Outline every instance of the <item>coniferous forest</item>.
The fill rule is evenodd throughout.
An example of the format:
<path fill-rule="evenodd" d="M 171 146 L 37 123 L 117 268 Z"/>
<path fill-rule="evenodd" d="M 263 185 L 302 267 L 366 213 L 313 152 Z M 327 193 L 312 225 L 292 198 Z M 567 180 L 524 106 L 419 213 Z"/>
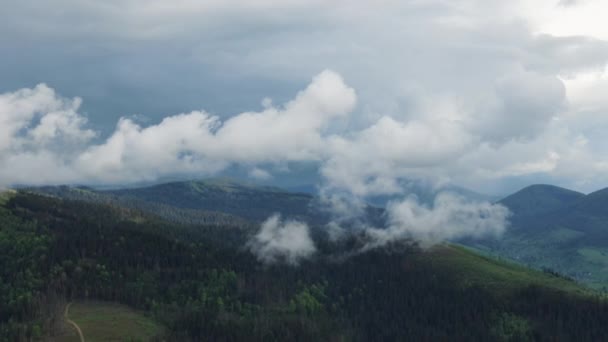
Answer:
<path fill-rule="evenodd" d="M 114 206 L 66 200 L 20 192 L 10 197 L 0 209 L 0 338 L 3 342 L 51 339 L 60 324 L 65 305 L 70 301 L 89 299 L 118 302 L 143 311 L 165 328 L 155 339 L 162 341 L 400 341 L 404 340 L 421 341 L 602 341 L 608 331 L 608 303 L 603 297 L 559 275 L 534 271 L 476 254 L 462 247 L 446 245 L 424 250 L 409 242 L 396 243 L 386 248 L 352 253 L 360 242 L 356 234 L 341 243 L 331 243 L 320 234 L 315 235 L 320 250 L 315 256 L 297 266 L 261 264 L 244 246 L 251 228 L 228 225 L 199 226 L 171 223 L 146 213 Z"/>

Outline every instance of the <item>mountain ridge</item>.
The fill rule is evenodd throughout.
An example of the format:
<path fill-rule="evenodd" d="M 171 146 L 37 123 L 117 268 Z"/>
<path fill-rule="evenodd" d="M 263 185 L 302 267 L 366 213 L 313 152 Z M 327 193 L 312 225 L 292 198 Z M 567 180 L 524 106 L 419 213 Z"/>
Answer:
<path fill-rule="evenodd" d="M 585 197 L 585 194 L 565 188 L 547 184 L 533 184 L 522 189 L 498 201 L 498 203 L 505 205 L 511 210 L 513 214 L 526 216 L 537 215 L 542 215 L 569 205 L 580 199 Z"/>
<path fill-rule="evenodd" d="M 298 265 L 264 264 L 246 249 L 247 233 L 242 232 L 229 242 L 223 227 L 188 227 L 157 220 L 120 207 L 68 200 L 20 191 L 0 207 L 0 243 L 7 251 L 0 256 L 0 275 L 9 291 L 0 291 L 0 302 L 11 304 L 0 306 L 0 340 L 24 340 L 34 331 L 52 333 L 53 326 L 40 324 L 52 316 L 67 298 L 73 300 L 90 299 L 120 302 L 147 313 L 166 327 L 159 340 L 232 340 L 236 341 L 303 340 L 442 340 L 519 341 L 572 339 L 596 341 L 605 335 L 608 303 L 594 292 L 569 279 L 478 254 L 468 249 L 447 243 L 425 250 L 406 242 L 353 254 L 351 243 L 334 244 L 327 239 L 315 254 Z M 336 255 L 348 255 L 336 262 Z"/>

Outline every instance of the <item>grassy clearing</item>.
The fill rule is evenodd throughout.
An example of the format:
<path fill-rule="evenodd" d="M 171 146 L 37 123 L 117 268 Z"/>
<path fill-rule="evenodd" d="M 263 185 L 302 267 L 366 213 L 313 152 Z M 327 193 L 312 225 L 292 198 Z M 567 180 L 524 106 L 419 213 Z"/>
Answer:
<path fill-rule="evenodd" d="M 66 322 L 65 322 L 61 328 L 61 330 L 57 335 L 53 336 L 50 340 L 57 342 L 80 342 L 80 339 L 78 334 L 72 325 L 71 325 Z"/>
<path fill-rule="evenodd" d="M 556 229 L 548 234 L 548 239 L 555 243 L 564 243 L 579 239 L 585 236 L 585 233 L 575 230 L 567 228 L 561 227 Z"/>
<path fill-rule="evenodd" d="M 10 199 L 10 198 L 16 194 L 16 191 L 14 190 L 8 189 L 10 190 L 0 190 L 0 205 L 5 205 Z"/>
<path fill-rule="evenodd" d="M 428 253 L 428 257 L 433 267 L 441 268 L 457 272 L 462 286 L 480 286 L 501 292 L 506 292 L 531 285 L 535 285 L 557 289 L 571 293 L 588 294 L 590 290 L 572 281 L 549 275 L 543 272 L 530 269 L 520 265 L 475 253 L 465 247 L 454 245 L 445 245 L 434 248 Z"/>
<path fill-rule="evenodd" d="M 608 250 L 602 248 L 598 248 L 585 247 L 577 250 L 578 254 L 585 258 L 586 261 L 600 266 L 608 267 Z"/>
<path fill-rule="evenodd" d="M 69 318 L 75 322 L 80 327 L 87 342 L 104 341 L 147 341 L 161 332 L 162 328 L 156 323 L 141 313 L 123 305 L 104 302 L 76 302 L 71 305 L 69 312 Z"/>

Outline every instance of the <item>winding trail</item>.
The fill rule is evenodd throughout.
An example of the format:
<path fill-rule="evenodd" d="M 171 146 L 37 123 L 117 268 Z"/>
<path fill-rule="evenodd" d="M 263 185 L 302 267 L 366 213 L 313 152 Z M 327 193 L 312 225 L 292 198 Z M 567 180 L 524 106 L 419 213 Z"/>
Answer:
<path fill-rule="evenodd" d="M 65 316 L 65 320 L 75 328 L 79 335 L 80 340 L 81 342 L 85 342 L 85 340 L 82 332 L 79 326 L 73 321 L 68 317 L 69 309 L 72 303 L 71 302 L 67 304 L 64 315 Z"/>

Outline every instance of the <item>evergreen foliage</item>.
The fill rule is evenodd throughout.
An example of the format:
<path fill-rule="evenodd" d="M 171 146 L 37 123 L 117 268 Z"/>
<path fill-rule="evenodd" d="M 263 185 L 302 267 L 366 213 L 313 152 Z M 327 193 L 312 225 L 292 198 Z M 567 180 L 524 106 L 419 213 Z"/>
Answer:
<path fill-rule="evenodd" d="M 357 237 L 329 248 L 330 242 L 319 242 L 322 248 L 316 257 L 296 267 L 281 265 L 263 266 L 241 247 L 249 231 L 219 226 L 193 226 L 172 224 L 134 210 L 120 207 L 65 200 L 19 192 L 0 208 L 0 341 L 25 341 L 52 335 L 66 302 L 79 299 L 92 299 L 119 302 L 144 311 L 167 328 L 157 339 L 191 341 L 299 341 L 350 340 L 354 341 L 433 340 L 490 341 L 560 340 L 601 341 L 608 331 L 608 302 L 568 280 L 545 273 L 530 271 L 476 255 L 464 249 L 449 246 L 423 251 L 413 245 L 396 244 L 385 249 L 368 251 L 345 258 L 335 258 L 349 252 L 348 246 L 357 245 Z"/>

